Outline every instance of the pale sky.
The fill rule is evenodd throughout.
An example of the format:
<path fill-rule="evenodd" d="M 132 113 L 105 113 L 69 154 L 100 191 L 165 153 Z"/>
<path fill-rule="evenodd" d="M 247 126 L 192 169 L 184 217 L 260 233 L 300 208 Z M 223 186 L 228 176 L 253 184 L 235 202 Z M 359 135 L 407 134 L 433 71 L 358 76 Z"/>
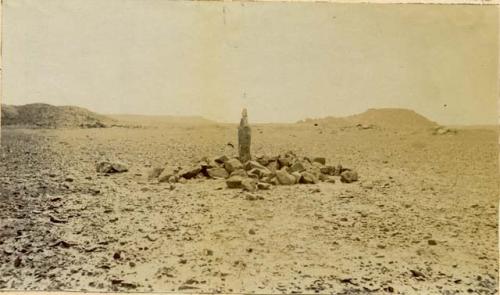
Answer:
<path fill-rule="evenodd" d="M 58 105 L 79 105 L 100 113 L 123 113 L 165 115 L 198 115 L 221 121 L 239 121 L 241 107 L 248 107 L 250 122 L 292 122 L 309 117 L 342 116 L 362 112 L 369 108 L 396 107 L 412 109 L 441 124 L 497 124 L 498 62 L 498 8 L 490 6 L 371 4 L 220 2 L 139 0 L 4 0 L 2 103 L 13 104 L 43 102 Z"/>

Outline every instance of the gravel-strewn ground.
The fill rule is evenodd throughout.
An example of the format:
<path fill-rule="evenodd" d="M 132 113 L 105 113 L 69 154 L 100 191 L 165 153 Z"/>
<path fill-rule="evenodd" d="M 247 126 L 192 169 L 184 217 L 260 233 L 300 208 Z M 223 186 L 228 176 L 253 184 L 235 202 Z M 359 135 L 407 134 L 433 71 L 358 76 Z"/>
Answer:
<path fill-rule="evenodd" d="M 341 163 L 358 171 L 361 180 L 352 183 L 282 186 L 255 193 L 263 198 L 248 198 L 244 191 L 227 189 L 223 180 L 197 179 L 173 186 L 147 181 L 145 169 L 168 162 L 186 166 L 204 156 L 214 157 L 235 152 L 226 143 L 236 144 L 236 126 L 218 125 L 202 127 L 176 126 L 141 129 L 112 128 L 102 129 L 50 130 L 3 129 L 1 134 L 0 207 L 0 288 L 22 290 L 163 291 L 273 293 L 325 293 L 346 294 L 391 292 L 409 294 L 460 294 L 467 293 L 496 294 L 498 287 L 497 203 L 499 190 L 497 134 L 494 130 L 461 130 L 456 134 L 437 136 L 426 130 L 338 128 L 308 124 L 258 125 L 253 127 L 253 152 L 273 155 L 292 150 L 301 155 L 325 156 L 331 164 Z M 130 172 L 107 176 L 96 174 L 95 163 L 103 157 L 117 158 L 129 166 Z"/>

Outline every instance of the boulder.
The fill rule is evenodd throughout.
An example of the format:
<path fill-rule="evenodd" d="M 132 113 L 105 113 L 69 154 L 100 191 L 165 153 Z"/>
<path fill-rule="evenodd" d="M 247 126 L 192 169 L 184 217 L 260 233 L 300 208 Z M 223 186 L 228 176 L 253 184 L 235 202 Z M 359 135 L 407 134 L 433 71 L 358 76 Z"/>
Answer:
<path fill-rule="evenodd" d="M 207 169 L 207 173 L 209 177 L 216 179 L 223 179 L 228 177 L 229 175 L 225 168 L 217 167 L 215 168 L 211 168 Z"/>
<path fill-rule="evenodd" d="M 257 190 L 258 186 L 257 187 L 258 182 L 257 180 L 250 178 L 244 178 L 241 183 L 242 188 L 247 191 L 251 192 L 255 192 Z"/>
<path fill-rule="evenodd" d="M 290 185 L 295 184 L 296 178 L 296 177 L 288 173 L 285 169 L 281 169 L 281 170 L 276 171 L 276 176 L 279 183 L 283 185 Z"/>
<path fill-rule="evenodd" d="M 242 169 L 243 167 L 242 163 L 237 159 L 233 158 L 233 159 L 228 160 L 224 163 L 224 167 L 228 173 L 232 173 L 234 171 L 238 169 Z"/>
<path fill-rule="evenodd" d="M 340 176 L 341 176 L 341 182 L 345 183 L 349 183 L 354 182 L 358 180 L 358 175 L 356 171 L 350 170 L 346 170 L 342 172 Z"/>
<path fill-rule="evenodd" d="M 228 188 L 241 188 L 242 186 L 242 182 L 244 178 L 236 175 L 237 176 L 232 176 L 227 179 L 226 182 Z"/>
<path fill-rule="evenodd" d="M 311 161 L 318 163 L 320 163 L 322 165 L 326 165 L 326 158 L 322 157 L 316 157 Z"/>
<path fill-rule="evenodd" d="M 171 176 L 177 175 L 177 173 L 179 170 L 179 168 L 175 166 L 166 166 L 158 178 L 159 182 L 168 182 Z"/>
<path fill-rule="evenodd" d="M 301 183 L 308 184 L 315 184 L 319 182 L 318 178 L 312 173 L 306 171 L 301 174 L 302 178 L 301 179 Z"/>

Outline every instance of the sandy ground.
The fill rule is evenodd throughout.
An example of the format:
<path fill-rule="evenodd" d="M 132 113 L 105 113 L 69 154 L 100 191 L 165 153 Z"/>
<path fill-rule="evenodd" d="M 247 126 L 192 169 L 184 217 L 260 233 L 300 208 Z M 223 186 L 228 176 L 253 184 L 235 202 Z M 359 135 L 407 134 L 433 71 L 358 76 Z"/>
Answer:
<path fill-rule="evenodd" d="M 497 133 L 491 130 L 463 130 L 455 135 L 435 136 L 426 131 L 339 129 L 308 125 L 269 125 L 253 126 L 253 152 L 271 155 L 292 150 L 301 155 L 325 156 L 331 164 L 341 163 L 359 171 L 360 181 L 352 183 L 282 186 L 255 193 L 263 198 L 250 201 L 245 192 L 227 189 L 223 180 L 195 180 L 172 186 L 147 181 L 144 174 L 148 167 L 161 165 L 166 162 L 185 165 L 206 156 L 234 153 L 225 143 L 236 141 L 236 126 L 219 125 L 201 127 L 185 126 L 144 129 L 30 130 L 3 128 L 1 136 L 2 164 L 0 168 L 0 288 L 4 290 L 51 290 L 209 292 L 358 294 L 369 293 L 430 294 L 497 293 L 498 253 L 497 203 L 499 191 Z M 103 157 L 117 158 L 131 167 L 128 173 L 105 176 L 95 172 L 95 163 Z"/>

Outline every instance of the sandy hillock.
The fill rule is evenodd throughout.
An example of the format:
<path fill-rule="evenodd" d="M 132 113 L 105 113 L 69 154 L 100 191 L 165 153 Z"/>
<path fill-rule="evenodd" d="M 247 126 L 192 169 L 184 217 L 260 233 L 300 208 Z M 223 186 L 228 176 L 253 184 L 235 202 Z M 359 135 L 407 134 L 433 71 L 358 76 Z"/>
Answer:
<path fill-rule="evenodd" d="M 20 126 L 32 128 L 100 128 L 107 127 L 114 123 L 114 120 L 102 115 L 97 114 L 84 108 L 72 106 L 56 106 L 40 103 L 36 103 L 19 106 L 7 105 L 1 105 L 1 126 L 9 125 L 14 126 Z"/>
<path fill-rule="evenodd" d="M 358 126 L 363 128 L 380 127 L 386 129 L 424 129 L 435 128 L 438 124 L 411 110 L 395 108 L 384 108 L 382 109 L 370 109 L 360 114 L 340 118 L 334 117 L 329 117 L 317 119 L 309 119 L 299 122 L 301 123 L 314 124 L 325 126 L 339 127 Z"/>

